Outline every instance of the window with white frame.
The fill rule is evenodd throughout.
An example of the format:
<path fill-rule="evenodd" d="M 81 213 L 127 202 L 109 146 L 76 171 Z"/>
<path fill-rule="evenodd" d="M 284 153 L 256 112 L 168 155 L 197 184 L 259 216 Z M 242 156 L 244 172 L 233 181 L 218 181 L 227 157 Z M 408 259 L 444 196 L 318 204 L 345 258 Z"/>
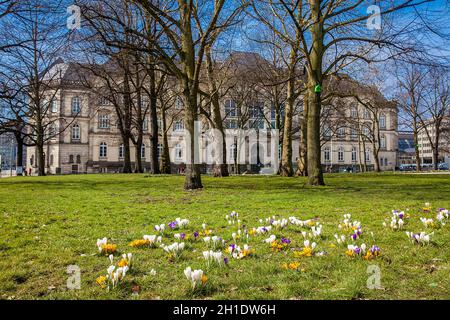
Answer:
<path fill-rule="evenodd" d="M 72 114 L 79 114 L 81 111 L 80 97 L 76 96 L 72 98 L 71 105 Z"/>
<path fill-rule="evenodd" d="M 235 143 L 233 143 L 230 147 L 230 154 L 229 156 L 230 162 L 234 162 L 236 158 L 237 147 Z"/>
<path fill-rule="evenodd" d="M 184 104 L 182 98 L 178 97 L 177 97 L 175 101 L 175 109 L 179 109 L 177 110 L 183 109 Z"/>
<path fill-rule="evenodd" d="M 226 100 L 225 103 L 225 115 L 228 117 L 237 117 L 237 110 L 235 102 L 232 100 Z"/>
<path fill-rule="evenodd" d="M 353 118 L 357 118 L 358 116 L 358 111 L 356 107 L 352 107 L 351 110 L 351 117 Z"/>
<path fill-rule="evenodd" d="M 357 162 L 357 151 L 356 147 L 352 147 L 351 156 L 352 161 L 353 163 Z"/>
<path fill-rule="evenodd" d="M 182 144 L 177 144 L 175 147 L 175 159 L 179 161 L 183 160 L 183 149 L 181 145 Z"/>
<path fill-rule="evenodd" d="M 337 132 L 338 138 L 342 138 L 341 139 L 345 138 L 345 133 L 346 135 L 345 128 L 343 127 L 339 127 L 341 128 L 338 128 Z"/>
<path fill-rule="evenodd" d="M 323 136 L 327 138 L 330 138 L 332 136 L 332 132 L 328 124 L 325 124 L 323 128 Z"/>
<path fill-rule="evenodd" d="M 380 138 L 380 146 L 382 149 L 386 149 L 386 137 L 385 135 L 381 135 Z"/>
<path fill-rule="evenodd" d="M 100 100 L 100 105 L 105 106 L 109 105 L 109 100 L 105 97 L 101 97 Z"/>
<path fill-rule="evenodd" d="M 106 158 L 107 156 L 107 144 L 105 142 L 101 142 L 103 143 L 100 143 L 99 150 L 99 157 L 102 158 Z"/>
<path fill-rule="evenodd" d="M 182 120 L 178 120 L 174 122 L 173 127 L 173 131 L 175 132 L 179 132 L 184 130 L 184 124 Z"/>
<path fill-rule="evenodd" d="M 338 149 L 338 161 L 340 162 L 344 162 L 344 147 L 340 146 Z"/>
<path fill-rule="evenodd" d="M 124 144 L 121 144 L 119 147 L 119 157 L 120 159 L 124 158 Z"/>
<path fill-rule="evenodd" d="M 370 158 L 370 153 L 371 153 L 370 149 L 366 149 L 365 152 L 365 160 L 366 162 L 370 162 L 371 161 Z"/>
<path fill-rule="evenodd" d="M 381 114 L 379 118 L 379 123 L 380 129 L 386 129 L 386 118 L 385 114 Z"/>
<path fill-rule="evenodd" d="M 105 114 L 100 114 L 99 117 L 99 128 L 102 129 L 108 129 L 109 127 L 110 122 L 109 119 L 109 115 Z"/>
<path fill-rule="evenodd" d="M 143 131 L 147 131 L 149 126 L 148 125 L 148 120 L 146 119 L 144 119 L 142 125 L 142 129 Z"/>
<path fill-rule="evenodd" d="M 357 129 L 353 128 L 351 128 L 350 133 L 352 139 L 356 139 L 358 137 L 358 133 Z"/>
<path fill-rule="evenodd" d="M 330 149 L 329 147 L 325 147 L 324 152 L 324 158 L 325 162 L 330 162 L 331 158 L 331 154 Z"/>
<path fill-rule="evenodd" d="M 72 140 L 73 140 L 77 141 L 81 139 L 81 130 L 79 125 L 77 124 L 75 124 L 72 128 Z"/>
<path fill-rule="evenodd" d="M 371 117 L 369 109 L 365 108 L 364 111 L 364 118 L 367 119 L 371 119 Z"/>
<path fill-rule="evenodd" d="M 58 111 L 58 104 L 56 99 L 52 99 L 51 104 L 51 112 L 53 113 L 57 113 Z"/>

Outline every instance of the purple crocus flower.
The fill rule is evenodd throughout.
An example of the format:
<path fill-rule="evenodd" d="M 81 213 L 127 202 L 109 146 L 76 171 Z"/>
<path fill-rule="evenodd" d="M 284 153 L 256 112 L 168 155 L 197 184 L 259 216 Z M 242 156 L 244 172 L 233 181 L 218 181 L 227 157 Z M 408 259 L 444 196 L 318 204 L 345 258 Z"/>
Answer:
<path fill-rule="evenodd" d="M 283 237 L 281 239 L 282 243 L 286 244 L 290 244 L 291 242 L 291 240 L 287 238 Z"/>
<path fill-rule="evenodd" d="M 402 212 L 400 215 L 399 213 L 399 218 L 402 219 L 403 219 L 404 215 Z"/>
<path fill-rule="evenodd" d="M 358 247 L 357 246 L 354 250 L 357 255 L 360 255 L 361 249 Z"/>
<path fill-rule="evenodd" d="M 168 225 L 172 230 L 176 228 L 177 224 L 177 222 L 175 221 L 173 221 L 168 224 Z"/>
<path fill-rule="evenodd" d="M 186 236 L 186 234 L 185 233 L 181 233 L 180 236 L 182 240 L 184 240 Z"/>
<path fill-rule="evenodd" d="M 224 260 L 223 260 L 225 265 L 229 264 L 228 263 L 228 258 L 226 257 L 225 256 Z"/>
<path fill-rule="evenodd" d="M 199 234 L 196 230 L 193 234 L 196 239 L 199 235 Z"/>
<path fill-rule="evenodd" d="M 353 240 L 356 240 L 357 239 L 357 235 L 356 234 L 352 234 L 351 236 Z"/>

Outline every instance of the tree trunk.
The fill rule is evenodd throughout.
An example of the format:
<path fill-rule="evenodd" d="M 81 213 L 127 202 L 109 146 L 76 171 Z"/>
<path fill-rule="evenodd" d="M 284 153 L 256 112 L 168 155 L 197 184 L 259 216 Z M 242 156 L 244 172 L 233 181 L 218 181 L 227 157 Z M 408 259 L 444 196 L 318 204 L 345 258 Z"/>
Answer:
<path fill-rule="evenodd" d="M 323 27 L 321 17 L 321 9 L 320 7 L 321 1 L 314 1 L 310 0 L 311 6 L 311 15 L 314 23 L 311 27 L 312 41 L 313 45 L 310 55 L 310 64 L 308 72 L 308 105 L 307 128 L 307 151 L 308 185 L 315 186 L 325 185 L 321 165 L 320 123 L 321 105 L 322 68 L 324 49 L 324 42 Z"/>
<path fill-rule="evenodd" d="M 19 175 L 23 175 L 23 156 L 24 146 L 24 142 L 22 138 L 22 134 L 19 132 L 14 134 L 16 135 L 15 136 L 17 144 L 16 166 L 16 170 L 17 172 L 17 167 L 22 167 L 22 173 L 18 174 Z"/>
<path fill-rule="evenodd" d="M 413 138 L 414 142 L 415 155 L 416 165 L 416 171 L 419 172 L 421 171 L 421 166 L 420 153 L 418 139 L 418 132 L 416 124 L 414 124 Z"/>
<path fill-rule="evenodd" d="M 37 162 L 38 172 L 38 176 L 45 176 L 45 156 L 44 147 L 43 143 L 40 143 L 40 142 L 36 144 L 37 154 Z"/>
<path fill-rule="evenodd" d="M 218 130 L 221 136 L 220 139 L 216 139 L 215 149 L 221 148 L 222 156 L 219 163 L 214 162 L 213 167 L 213 177 L 225 177 L 229 176 L 227 164 L 227 151 L 225 135 L 225 131 L 223 125 L 222 116 L 220 110 L 219 95 L 217 86 L 215 81 L 217 80 L 214 73 L 214 68 L 211 53 L 211 46 L 207 45 L 205 49 L 205 54 L 208 76 L 208 83 L 210 95 L 211 105 L 211 116 L 212 122 L 211 124 L 214 129 Z"/>
<path fill-rule="evenodd" d="M 293 75 L 290 75 L 291 78 L 288 83 L 288 93 L 287 102 L 285 110 L 285 115 L 283 133 L 282 151 L 282 155 L 280 171 L 280 176 L 290 177 L 294 175 L 292 164 L 292 116 L 294 108 L 295 101 L 294 94 L 294 82 Z"/>
<path fill-rule="evenodd" d="M 308 103 L 308 97 L 307 92 L 304 96 L 303 106 L 304 104 L 303 113 L 303 117 L 301 121 L 301 133 L 300 142 L 299 155 L 297 175 L 300 176 L 306 176 L 308 175 L 307 170 L 307 125 Z"/>
<path fill-rule="evenodd" d="M 159 141 L 158 143 L 159 138 L 158 136 L 159 132 L 157 116 L 157 100 L 156 79 L 155 70 L 150 70 L 150 94 L 151 92 L 150 101 L 150 111 L 151 127 L 150 150 L 151 174 L 160 174 L 160 171 L 158 159 L 158 147 Z"/>
<path fill-rule="evenodd" d="M 165 110 L 162 110 L 162 126 L 161 130 L 163 133 L 163 137 L 162 141 L 163 145 L 163 148 L 161 156 L 161 163 L 160 167 L 161 169 L 161 173 L 166 174 L 171 174 L 171 166 L 169 148 L 167 132 L 166 125 L 166 115 Z"/>
<path fill-rule="evenodd" d="M 137 173 L 143 173 L 144 170 L 143 169 L 141 153 L 141 149 L 143 144 L 143 138 L 142 133 L 139 133 L 136 141 L 135 148 L 135 158 L 136 156 L 135 163 L 135 168 L 134 172 Z"/>
<path fill-rule="evenodd" d="M 196 94 L 191 95 L 190 90 L 186 91 L 186 88 L 184 92 L 185 104 L 185 128 L 188 132 L 187 141 L 186 142 L 188 150 L 188 156 L 186 166 L 186 173 L 185 180 L 184 189 L 188 190 L 192 190 L 196 189 L 203 188 L 201 180 L 201 175 L 199 166 L 196 162 L 196 152 L 195 147 L 197 137 L 195 133 L 195 123 L 197 119 L 197 98 Z"/>
<path fill-rule="evenodd" d="M 122 136 L 123 140 L 124 150 L 123 169 L 123 173 L 132 173 L 131 155 L 130 146 L 130 140 L 129 135 L 124 135 Z"/>

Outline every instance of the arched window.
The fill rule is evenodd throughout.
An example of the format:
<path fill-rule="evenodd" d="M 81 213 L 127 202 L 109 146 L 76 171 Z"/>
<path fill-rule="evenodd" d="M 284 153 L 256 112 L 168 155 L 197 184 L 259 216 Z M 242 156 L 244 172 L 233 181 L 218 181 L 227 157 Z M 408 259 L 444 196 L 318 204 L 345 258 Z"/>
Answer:
<path fill-rule="evenodd" d="M 235 161 L 236 155 L 237 147 L 235 143 L 233 143 L 230 147 L 230 161 L 233 162 Z M 280 151 L 280 146 L 279 149 Z"/>
<path fill-rule="evenodd" d="M 78 124 L 75 124 L 72 128 L 72 140 L 80 140 L 81 136 L 81 132 L 80 127 Z"/>
<path fill-rule="evenodd" d="M 101 144 L 100 142 L 99 153 L 100 158 L 106 158 L 107 156 L 107 144 L 104 142 L 102 142 Z"/>
<path fill-rule="evenodd" d="M 386 118 L 385 114 L 381 114 L 379 118 L 379 123 L 380 129 L 386 129 Z"/>
<path fill-rule="evenodd" d="M 53 165 L 54 161 L 54 157 L 52 153 L 49 158 L 49 165 Z"/>
<path fill-rule="evenodd" d="M 178 160 L 183 160 L 183 149 L 181 145 L 182 144 L 177 144 L 175 147 L 175 159 Z"/>
<path fill-rule="evenodd" d="M 182 120 L 177 120 L 179 121 L 175 121 L 173 127 L 173 131 L 178 132 L 183 130 L 184 129 L 184 125 Z"/>
<path fill-rule="evenodd" d="M 330 162 L 331 158 L 331 154 L 330 149 L 329 147 L 325 147 L 324 152 L 324 158 L 325 162 Z"/>
<path fill-rule="evenodd" d="M 120 159 L 124 158 L 124 144 L 121 144 L 119 147 L 119 157 Z"/>
<path fill-rule="evenodd" d="M 76 114 L 80 113 L 81 109 L 80 98 L 76 96 L 72 98 L 71 104 L 72 114 Z"/>
<path fill-rule="evenodd" d="M 381 135 L 380 138 L 380 148 L 385 149 L 386 147 L 386 137 L 385 135 Z"/>
<path fill-rule="evenodd" d="M 69 155 L 69 162 L 70 164 L 74 163 L 74 156 L 73 155 Z"/>
<path fill-rule="evenodd" d="M 30 158 L 30 165 L 33 166 L 34 164 L 34 156 L 33 154 Z"/>
<path fill-rule="evenodd" d="M 356 147 L 352 147 L 351 155 L 352 159 L 353 164 L 354 163 L 357 162 L 357 151 Z"/>
<path fill-rule="evenodd" d="M 145 158 L 146 157 L 145 152 L 146 154 L 145 144 L 142 144 L 141 147 L 141 158 Z"/>
<path fill-rule="evenodd" d="M 344 160 L 344 147 L 340 146 L 338 149 L 338 160 L 339 162 L 343 162 Z"/>
<path fill-rule="evenodd" d="M 366 149 L 365 152 L 365 160 L 366 162 L 370 162 L 371 161 L 370 158 L 370 153 L 371 153 L 370 149 Z"/>

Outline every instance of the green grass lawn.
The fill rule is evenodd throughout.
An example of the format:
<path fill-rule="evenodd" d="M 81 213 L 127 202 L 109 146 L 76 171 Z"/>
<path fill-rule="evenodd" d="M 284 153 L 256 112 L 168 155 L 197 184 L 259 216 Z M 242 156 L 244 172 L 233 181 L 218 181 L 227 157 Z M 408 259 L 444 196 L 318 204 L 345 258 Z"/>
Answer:
<path fill-rule="evenodd" d="M 88 175 L 0 179 L 0 299 L 183 299 L 188 298 L 211 299 L 450 299 L 450 223 L 439 229 L 426 229 L 418 219 L 422 217 L 435 218 L 437 207 L 450 208 L 450 175 L 424 175 L 326 175 L 328 187 L 310 188 L 304 186 L 305 179 L 256 176 L 220 178 L 203 177 L 204 190 L 192 192 L 183 191 L 183 176 L 105 175 Z M 180 261 L 172 262 L 161 248 L 131 248 L 129 242 L 156 233 L 153 229 L 154 224 L 168 223 L 178 217 L 190 219 L 190 223 L 184 232 L 201 231 L 201 224 L 205 222 L 215 235 L 221 236 L 229 243 L 233 242 L 231 236 L 237 229 L 236 225 L 228 225 L 224 215 L 237 210 L 242 221 L 249 229 L 263 225 L 258 221 L 274 215 L 278 218 L 296 217 L 300 219 L 318 218 L 323 227 L 322 238 L 316 239 L 317 251 L 327 251 L 325 256 L 294 257 L 293 250 L 304 245 L 301 231 L 309 229 L 294 226 L 262 236 L 250 236 L 249 245 L 256 250 L 256 255 L 239 260 L 231 259 L 227 267 L 207 267 L 201 252 L 207 248 L 203 241 L 189 243 Z M 108 258 L 97 253 L 96 240 L 107 236 L 117 246 L 120 253 L 133 252 L 133 266 L 120 287 L 109 291 L 96 284 L 97 277 L 104 275 L 109 264 Z M 334 233 L 343 234 L 337 227 L 345 213 L 352 213 L 352 218 L 361 221 L 364 235 L 354 243 L 376 244 L 381 248 L 382 256 L 370 261 L 346 256 L 346 246 L 334 246 Z M 187 266 L 203 269 L 209 278 L 204 290 L 193 294 L 183 272 Z M 410 217 L 403 231 L 393 231 L 381 225 L 393 209 L 408 210 Z M 429 246 L 420 246 L 410 243 L 404 231 L 435 231 Z M 264 241 L 271 234 L 287 237 L 293 241 L 285 252 L 273 252 Z M 78 265 L 81 270 L 81 290 L 67 290 L 67 265 Z M 367 289 L 368 266 L 375 264 L 381 269 L 381 289 Z M 285 270 L 282 264 L 297 261 L 303 271 Z M 163 244 L 174 243 L 174 231 L 164 234 Z M 421 212 L 425 202 L 430 202 L 433 208 L 431 213 Z M 139 286 L 139 295 L 132 295 L 132 288 Z M 156 276 L 149 275 L 151 269 L 156 269 Z"/>

